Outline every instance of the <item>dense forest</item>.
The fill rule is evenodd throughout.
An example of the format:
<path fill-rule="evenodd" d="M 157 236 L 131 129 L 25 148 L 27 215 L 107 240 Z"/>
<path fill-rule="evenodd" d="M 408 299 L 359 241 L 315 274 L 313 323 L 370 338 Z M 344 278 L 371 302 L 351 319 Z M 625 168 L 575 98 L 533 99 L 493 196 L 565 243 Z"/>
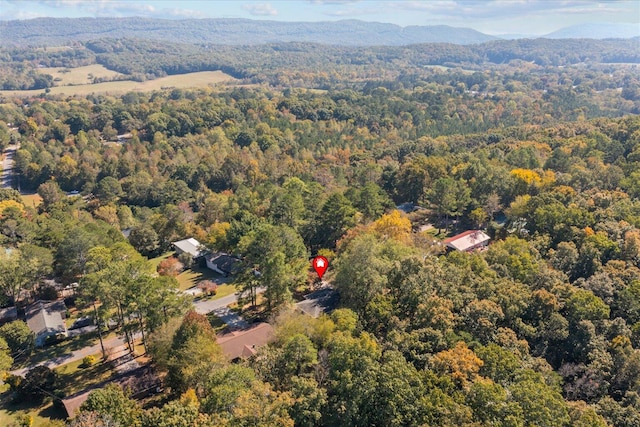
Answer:
<path fill-rule="evenodd" d="M 0 245 L 11 250 L 0 251 L 0 286 L 10 301 L 47 278 L 78 284 L 79 302 L 115 323 L 128 342 L 141 332 L 155 368 L 164 374 L 165 397 L 142 405 L 115 385 L 94 391 L 70 425 L 168 426 L 636 426 L 640 424 L 640 96 L 637 66 L 604 62 L 638 62 L 634 41 L 552 41 L 492 42 L 470 48 L 450 45 L 352 49 L 302 44 L 268 45 L 253 48 L 217 47 L 178 50 L 176 45 L 103 39 L 60 52 L 2 50 L 6 62 L 69 66 L 98 62 L 123 73 L 152 75 L 226 66 L 246 80 L 270 85 L 78 97 L 44 96 L 6 99 L 0 105 L 0 148 L 20 141 L 14 161 L 21 189 L 37 191 L 43 202 L 34 209 L 15 190 L 0 190 Z M 232 364 L 223 356 L 208 318 L 188 310 L 190 304 L 175 291 L 175 278 L 151 271 L 146 260 L 169 250 L 173 241 L 194 236 L 213 251 L 225 251 L 242 258 L 236 286 L 248 293 L 247 310 L 275 326 L 275 339 L 247 360 Z M 292 301 L 318 284 L 310 274 L 309 256 L 324 254 L 332 263 L 326 278 L 340 294 L 340 308 L 316 319 L 292 310 Z M 483 228 L 493 239 L 485 252 L 444 252 L 441 240 L 462 230 Z M 17 358 L 25 345 L 1 330 L 9 354 Z M 423 208 L 407 215 L 394 207 L 407 201 Z M 452 69 L 426 66 L 456 63 Z M 420 231 L 427 221 L 434 229 Z"/>
<path fill-rule="evenodd" d="M 332 46 L 309 43 L 286 43 L 245 46 L 199 45 L 117 38 L 119 39 L 100 39 L 74 44 L 65 48 L 18 48 L 0 47 L 0 88 L 5 90 L 24 89 L 42 89 L 54 85 L 53 77 L 37 73 L 38 67 L 75 67 L 97 63 L 139 81 L 169 75 L 200 71 L 221 70 L 248 83 L 266 83 L 280 88 L 297 87 L 328 89 L 361 87 L 368 81 L 412 76 L 419 78 L 428 75 L 429 68 L 437 65 L 481 72 L 498 69 L 504 64 L 526 62 L 533 64 L 533 68 L 519 69 L 522 73 L 552 67 L 550 72 L 557 73 L 560 66 L 592 67 L 607 74 L 618 63 L 640 64 L 639 39 L 615 40 L 527 40 L 495 41 L 469 46 L 440 43 L 404 46 L 354 47 Z M 617 88 L 636 83 L 631 73 L 625 73 L 625 84 L 619 83 Z"/>

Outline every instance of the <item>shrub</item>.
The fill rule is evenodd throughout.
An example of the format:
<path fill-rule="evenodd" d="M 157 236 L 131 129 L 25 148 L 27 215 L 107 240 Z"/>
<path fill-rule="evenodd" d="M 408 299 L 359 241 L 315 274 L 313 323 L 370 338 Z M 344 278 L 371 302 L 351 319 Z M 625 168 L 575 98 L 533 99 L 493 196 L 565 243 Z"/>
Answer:
<path fill-rule="evenodd" d="M 164 276 L 168 276 L 175 277 L 183 270 L 184 266 L 176 257 L 170 257 L 160 262 L 157 268 L 159 275 Z"/>
<path fill-rule="evenodd" d="M 85 356 L 82 360 L 82 365 L 81 363 L 80 367 L 85 368 L 89 367 L 96 363 L 96 357 L 93 355 L 88 355 L 90 356 Z"/>

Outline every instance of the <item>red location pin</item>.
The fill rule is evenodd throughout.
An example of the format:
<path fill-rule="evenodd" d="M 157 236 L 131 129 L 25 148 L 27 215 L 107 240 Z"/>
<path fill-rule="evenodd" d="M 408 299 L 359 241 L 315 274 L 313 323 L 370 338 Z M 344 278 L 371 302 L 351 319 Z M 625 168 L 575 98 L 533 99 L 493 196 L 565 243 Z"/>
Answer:
<path fill-rule="evenodd" d="M 312 264 L 313 267 L 321 280 L 322 278 L 328 267 L 329 264 L 327 259 L 323 256 L 318 256 L 313 259 Z"/>

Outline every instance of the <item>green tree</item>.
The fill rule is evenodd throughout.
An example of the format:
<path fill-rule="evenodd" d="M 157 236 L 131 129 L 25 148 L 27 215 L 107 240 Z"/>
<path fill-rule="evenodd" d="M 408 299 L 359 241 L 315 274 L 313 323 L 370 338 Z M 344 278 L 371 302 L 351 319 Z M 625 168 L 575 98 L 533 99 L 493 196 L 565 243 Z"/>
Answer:
<path fill-rule="evenodd" d="M 514 401 L 518 403 L 522 409 L 525 420 L 524 427 L 547 427 L 570 426 L 570 419 L 567 405 L 560 393 L 544 383 L 539 381 L 526 380 L 517 383 L 510 388 Z"/>
<path fill-rule="evenodd" d="M 99 181 L 96 186 L 95 195 L 99 198 L 103 205 L 107 205 L 115 202 L 122 196 L 123 192 L 122 187 L 120 183 L 115 177 L 107 176 Z"/>
<path fill-rule="evenodd" d="M 309 241 L 312 249 L 330 248 L 334 248 L 338 240 L 351 228 L 356 224 L 356 211 L 349 200 L 343 195 L 339 193 L 332 193 L 322 207 L 319 213 L 310 225 Z"/>
<path fill-rule="evenodd" d="M 95 390 L 89 395 L 86 401 L 82 404 L 80 409 L 81 413 L 88 412 L 94 412 L 100 416 L 107 416 L 120 425 L 125 426 L 137 427 L 141 425 L 141 420 L 142 410 L 134 400 L 130 399 L 118 385 L 111 383 L 101 389 Z"/>
<path fill-rule="evenodd" d="M 312 378 L 295 376 L 291 378 L 291 394 L 294 400 L 293 404 L 289 412 L 290 416 L 294 421 L 296 426 L 307 427 L 315 427 L 321 425 L 322 415 L 326 409 L 327 401 L 327 393 L 325 388 L 319 386 L 316 380 Z"/>
<path fill-rule="evenodd" d="M 41 403 L 46 397 L 50 397 L 59 385 L 59 377 L 56 371 L 44 366 L 36 366 L 27 372 L 17 391 L 22 398 L 36 403 Z"/>
<path fill-rule="evenodd" d="M 168 383 L 174 393 L 184 393 L 188 388 L 193 388 L 200 397 L 204 396 L 210 373 L 226 364 L 226 359 L 216 341 L 215 333 L 211 327 L 206 317 L 191 311 L 185 316 L 181 325 L 177 330 L 174 336 L 169 356 L 168 367 L 169 374 L 167 378 Z"/>
<path fill-rule="evenodd" d="M 63 200 L 64 194 L 62 190 L 58 184 L 54 181 L 48 181 L 38 186 L 37 192 L 42 198 L 45 209 Z"/>
<path fill-rule="evenodd" d="M 589 320 L 594 321 L 608 319 L 610 314 L 610 308 L 601 299 L 594 295 L 592 291 L 578 289 L 567 299 L 565 309 L 567 313 L 567 317 L 570 322 L 577 323 L 583 320 Z"/>
<path fill-rule="evenodd" d="M 34 345 L 34 335 L 25 322 L 17 319 L 16 321 L 5 324 L 0 327 L 0 337 L 5 340 L 14 358 L 28 356 L 32 350 Z"/>
<path fill-rule="evenodd" d="M 441 178 L 434 181 L 432 189 L 428 192 L 427 197 L 430 202 L 434 205 L 436 212 L 441 218 L 443 217 L 448 220 L 449 217 L 454 216 L 458 217 L 462 215 L 471 201 L 470 196 L 470 190 L 464 181 L 457 181 L 452 178 Z"/>
<path fill-rule="evenodd" d="M 209 414 L 219 414 L 225 416 L 229 416 L 234 406 L 236 401 L 242 393 L 250 389 L 253 383 L 256 379 L 254 370 L 250 368 L 235 364 L 231 364 L 212 371 L 208 376 L 202 404 L 202 411 Z"/>
<path fill-rule="evenodd" d="M 10 369 L 13 364 L 14 359 L 10 356 L 12 351 L 4 338 L 0 337 L 0 373 L 4 373 Z M 0 333 L 1 335 L 1 330 Z"/>
<path fill-rule="evenodd" d="M 353 239 L 334 263 L 335 277 L 334 284 L 341 294 L 341 302 L 358 313 L 363 313 L 367 305 L 377 295 L 381 294 L 388 281 L 387 274 L 391 265 L 382 255 L 383 247 L 372 234 L 363 234 Z"/>
<path fill-rule="evenodd" d="M 245 290 L 249 290 L 254 300 L 256 286 L 262 286 L 266 288 L 265 294 L 270 310 L 290 300 L 292 290 L 305 281 L 308 268 L 308 261 L 307 252 L 301 237 L 293 228 L 264 224 L 243 236 L 238 246 L 239 251 L 244 254 L 243 267 L 244 273 L 240 276 Z"/>
<path fill-rule="evenodd" d="M 130 233 L 128 238 L 130 243 L 137 251 L 146 256 L 153 255 L 159 248 L 159 237 L 155 230 L 148 224 L 145 223 L 133 228 Z"/>

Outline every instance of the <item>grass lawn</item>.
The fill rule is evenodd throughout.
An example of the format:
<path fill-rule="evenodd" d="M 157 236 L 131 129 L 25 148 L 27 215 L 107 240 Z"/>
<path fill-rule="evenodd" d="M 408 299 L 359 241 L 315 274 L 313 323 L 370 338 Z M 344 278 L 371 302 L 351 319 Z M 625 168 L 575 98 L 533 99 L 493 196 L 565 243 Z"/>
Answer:
<path fill-rule="evenodd" d="M 91 366 L 87 367 L 81 367 L 82 359 L 56 368 L 55 370 L 60 376 L 61 391 L 67 396 L 71 395 L 92 386 L 100 383 L 106 380 L 111 376 L 113 372 L 108 363 L 103 363 L 99 362 L 102 354 L 98 353 L 94 355 L 97 362 Z"/>
<path fill-rule="evenodd" d="M 84 334 L 43 348 L 39 348 L 34 350 L 31 356 L 23 360 L 17 361 L 14 365 L 13 369 L 21 368 L 59 357 L 63 357 L 66 355 L 70 355 L 73 351 L 81 349 L 85 347 L 94 345 L 99 343 L 97 331 L 94 333 Z M 106 340 L 116 335 L 113 333 L 111 334 L 104 334 L 102 339 Z"/>
<path fill-rule="evenodd" d="M 66 419 L 66 415 L 64 411 L 54 407 L 51 402 L 46 402 L 39 406 L 29 405 L 29 402 L 12 403 L 12 394 L 8 389 L 8 385 L 3 385 L 1 389 L 0 400 L 0 426 L 8 426 L 18 421 L 21 416 L 28 415 L 31 417 L 32 421 L 31 427 L 49 427 L 58 426 L 62 427 L 66 424 L 62 420 Z"/>
<path fill-rule="evenodd" d="M 37 193 L 35 194 L 22 195 L 21 197 L 25 206 L 30 207 L 37 208 L 42 202 L 42 198 Z"/>
<path fill-rule="evenodd" d="M 217 316 L 212 313 L 207 313 L 207 317 L 210 323 L 216 334 L 220 333 L 223 329 L 225 329 L 227 325 Z"/>
<path fill-rule="evenodd" d="M 195 265 L 190 269 L 186 269 L 176 277 L 179 284 L 179 290 L 186 290 L 194 286 L 199 282 L 203 280 L 219 278 L 222 276 L 205 267 L 203 268 Z M 218 287 L 218 292 L 215 298 L 220 298 L 221 296 L 225 296 L 235 292 L 235 287 L 228 285 L 222 285 Z M 161 261 L 171 256 L 175 252 L 169 252 L 157 257 L 149 260 L 150 263 L 155 270 Z"/>
<path fill-rule="evenodd" d="M 237 288 L 232 284 L 226 284 L 218 286 L 216 295 L 212 298 L 213 300 L 221 298 L 227 296 L 236 292 Z"/>

